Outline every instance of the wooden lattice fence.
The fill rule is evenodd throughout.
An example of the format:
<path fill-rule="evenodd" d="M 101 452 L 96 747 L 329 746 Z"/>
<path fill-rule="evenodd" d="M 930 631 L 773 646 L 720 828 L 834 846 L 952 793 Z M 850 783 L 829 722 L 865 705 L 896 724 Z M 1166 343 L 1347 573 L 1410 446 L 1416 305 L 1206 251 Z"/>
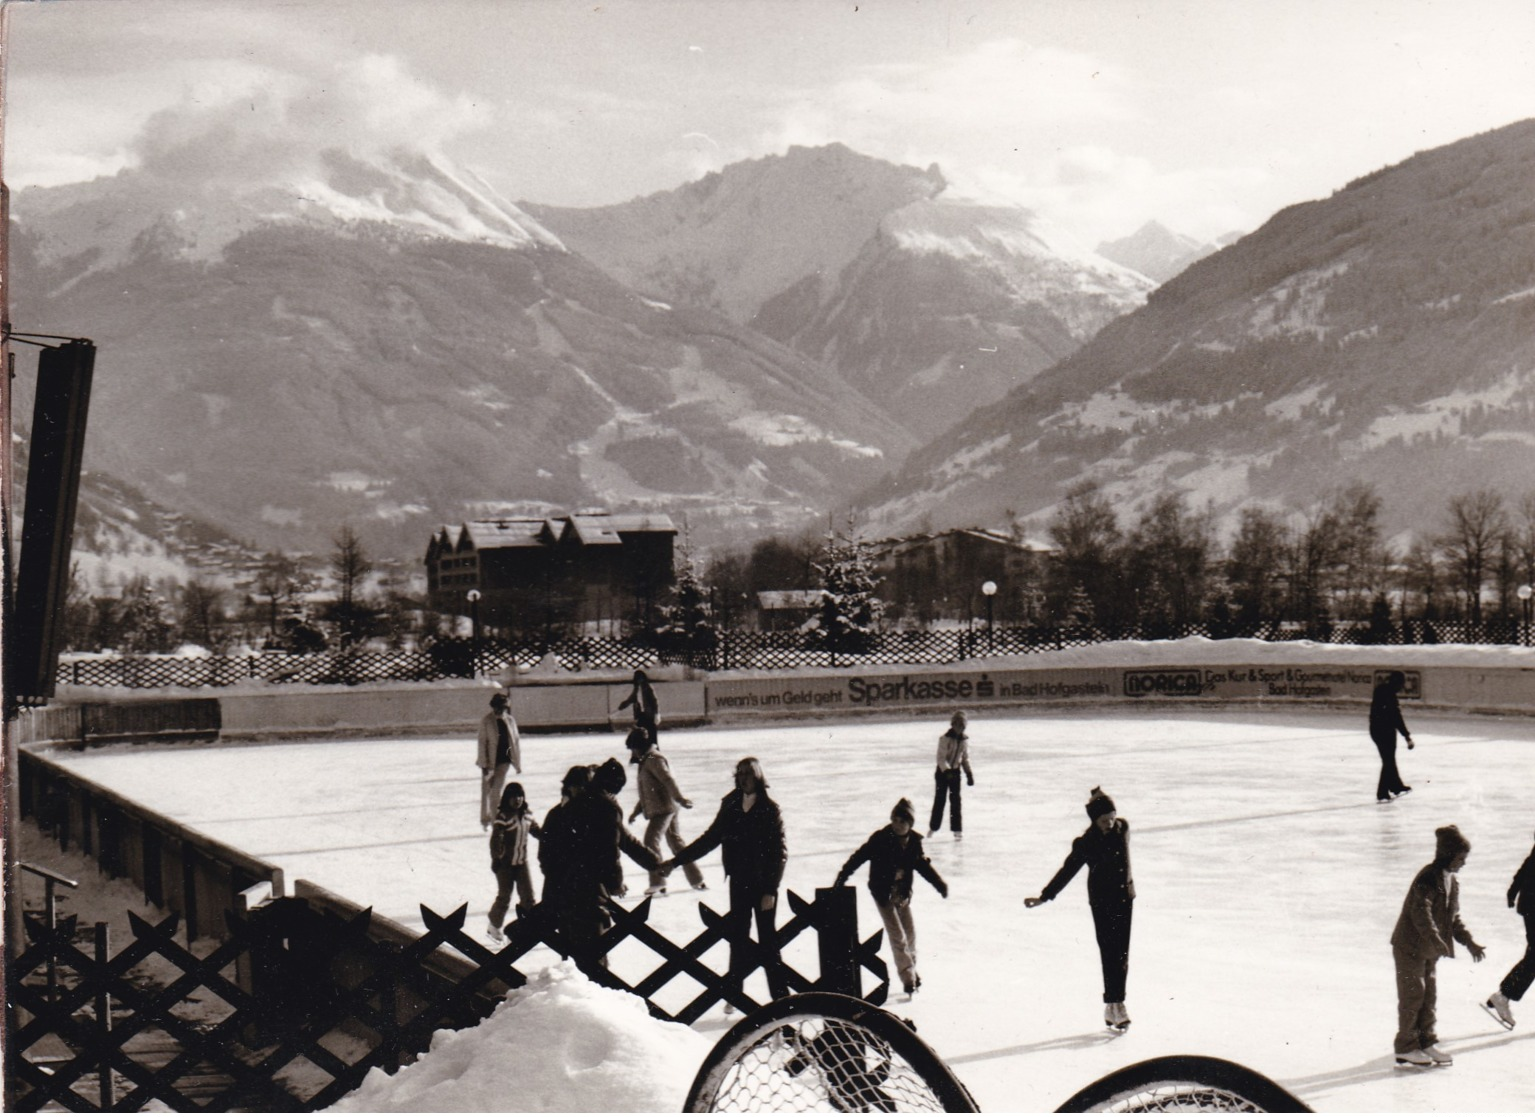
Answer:
<path fill-rule="evenodd" d="M 227 938 L 202 957 L 176 941 L 177 915 L 156 924 L 129 914 L 133 941 L 113 956 L 104 946 L 104 925 L 97 925 L 94 951 L 82 949 L 72 918 L 54 928 L 29 920 L 29 945 L 7 966 L 7 1110 L 135 1111 L 156 1102 L 177 1110 L 313 1111 L 331 1105 L 356 1088 L 373 1066 L 392 1071 L 427 1049 L 434 1031 L 472 1026 L 490 1013 L 507 991 L 526 984 L 522 959 L 541 944 L 569 954 L 543 905 L 507 927 L 507 943 L 493 950 L 465 932 L 466 906 L 444 917 L 422 906 L 425 934 L 403 943 L 375 933 L 369 910 L 347 919 L 297 898 L 284 898 L 239 917 L 229 912 Z M 613 925 L 587 950 L 572 957 L 596 982 L 642 996 L 654 1017 L 690 1024 L 723 1000 L 747 1012 L 758 1006 L 734 976 L 718 973 L 702 958 L 725 937 L 725 916 L 700 902 L 701 932 L 685 944 L 674 943 L 649 924 L 650 899 L 631 909 L 612 903 Z M 859 995 L 864 970 L 876 981 L 866 1000 L 882 1004 L 889 992 L 887 967 L 879 955 L 882 931 L 859 941 L 854 891 L 846 888 L 819 889 L 813 902 L 788 892 L 791 916 L 778 931 L 780 947 L 814 930 L 819 976 L 783 966 L 790 991 L 828 990 Z M 630 982 L 600 962 L 631 938 L 658 957 L 658 965 Z M 661 1007 L 656 998 L 679 978 L 701 990 L 673 1013 Z M 151 989 L 130 972 L 151 957 L 177 976 Z"/>
<path fill-rule="evenodd" d="M 666 648 L 629 640 L 592 638 L 514 645 L 486 640 L 476 653 L 468 642 L 446 641 L 425 650 L 296 654 L 270 652 L 247 656 L 186 658 L 152 656 L 67 658 L 60 665 L 59 681 L 78 686 L 142 688 L 230 686 L 252 678 L 276 683 L 353 685 L 373 681 L 430 681 L 500 672 L 516 667 L 526 668 L 550 656 L 566 670 L 634 669 L 679 662 L 704 670 L 856 666 L 870 664 L 947 664 L 992 655 L 1013 655 L 1081 647 L 1121 639 L 1254 637 L 1272 642 L 1305 639 L 1338 644 L 1527 643 L 1531 634 L 1510 619 L 1481 624 L 1411 621 L 1380 630 L 1349 622 L 1307 627 L 1270 624 L 1246 628 L 1200 624 L 1156 629 L 1133 627 L 1112 630 L 1088 626 L 1037 625 L 878 632 L 831 648 L 813 633 L 729 631 L 720 633 L 707 648 Z"/>

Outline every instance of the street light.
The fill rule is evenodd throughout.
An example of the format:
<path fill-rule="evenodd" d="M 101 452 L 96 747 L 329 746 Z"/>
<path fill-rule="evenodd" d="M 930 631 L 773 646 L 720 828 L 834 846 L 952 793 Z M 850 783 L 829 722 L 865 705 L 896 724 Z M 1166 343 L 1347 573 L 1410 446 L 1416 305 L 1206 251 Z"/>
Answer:
<path fill-rule="evenodd" d="M 994 597 L 998 588 L 994 581 L 988 580 L 983 583 L 981 590 L 986 600 L 987 612 L 988 654 L 994 651 L 994 630 L 993 626 L 994 616 Z"/>
<path fill-rule="evenodd" d="M 471 677 L 477 677 L 479 672 L 479 664 L 481 640 L 479 605 L 482 595 L 478 588 L 471 588 L 465 593 L 470 606 L 472 630 L 472 662 Z"/>
<path fill-rule="evenodd" d="M 1535 595 L 1535 589 L 1527 583 L 1520 586 L 1516 592 L 1521 602 L 1524 631 L 1524 645 L 1529 646 L 1531 639 L 1532 608 L 1535 608 L 1532 604 L 1532 595 Z"/>

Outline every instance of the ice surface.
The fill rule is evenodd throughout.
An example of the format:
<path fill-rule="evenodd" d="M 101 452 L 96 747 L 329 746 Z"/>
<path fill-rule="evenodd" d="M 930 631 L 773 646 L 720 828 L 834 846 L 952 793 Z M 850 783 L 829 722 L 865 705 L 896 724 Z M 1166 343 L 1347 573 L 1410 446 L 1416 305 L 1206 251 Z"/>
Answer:
<path fill-rule="evenodd" d="M 1233 1059 L 1277 1080 L 1315 1108 L 1330 1111 L 1535 1110 L 1535 1002 L 1526 1001 L 1516 1031 L 1503 1032 L 1477 1006 L 1524 950 L 1522 923 L 1503 898 L 1535 830 L 1535 720 L 1406 713 L 1419 747 L 1398 754 L 1412 794 L 1385 807 L 1373 801 L 1378 762 L 1358 713 L 1142 709 L 977 713 L 970 723 L 977 785 L 965 791 L 966 839 L 957 844 L 945 829 L 927 840 L 932 858 L 953 889 L 947 902 L 920 880 L 915 902 L 924 988 L 913 1002 L 893 1001 L 989 1111 L 1047 1111 L 1106 1072 L 1160 1054 L 1201 1054 Z M 474 740 L 468 738 L 119 748 L 55 755 L 66 766 L 214 836 L 409 925 L 419 926 L 418 903 L 445 913 L 468 901 L 477 931 L 495 892 L 478 815 Z M 706 826 L 740 756 L 758 755 L 784 812 L 791 855 L 785 885 L 805 896 L 830 883 L 845 857 L 908 795 L 926 813 L 935 745 L 944 717 L 662 730 L 662 746 L 694 807 L 681 821 L 688 838 Z M 1416 1073 L 1392 1069 L 1395 997 L 1389 936 L 1411 875 L 1432 857 L 1434 827 L 1456 822 L 1475 845 L 1461 877 L 1463 919 L 1489 955 L 1478 967 L 1463 952 L 1439 965 L 1441 1044 L 1457 1056 L 1454 1068 Z M 1021 899 L 1039 892 L 1087 821 L 1082 804 L 1100 783 L 1131 822 L 1136 904 L 1129 987 L 1130 1033 L 1114 1038 L 1102 1030 L 1098 964 L 1082 876 L 1053 903 L 1027 912 Z M 525 736 L 523 781 L 540 816 L 553 802 L 567 766 L 625 753 L 617 734 Z M 696 899 L 725 903 L 717 852 L 703 860 L 711 891 L 656 901 L 652 920 L 677 941 L 697 930 Z M 461 1089 L 447 1109 L 516 1110 L 550 1098 L 507 1082 L 483 1096 Z M 693 1051 L 639 1034 L 661 1026 L 635 1013 L 635 1047 L 693 1061 Z M 595 1092 L 550 1108 L 642 1108 L 651 1102 Z M 653 968 L 653 955 L 616 953 L 613 968 L 632 978 Z M 860 925 L 866 936 L 880 925 L 859 873 Z M 712 1043 L 728 1024 L 716 1011 L 696 1028 Z M 629 865 L 630 902 L 644 890 L 645 874 Z M 670 1081 L 689 1081 L 697 1064 L 665 1068 Z M 495 1017 L 480 1028 L 492 1060 Z M 553 954 L 528 959 L 534 970 L 558 962 Z M 392 1108 L 378 1092 L 367 1108 Z M 576 1013 L 585 997 L 565 991 Z"/>

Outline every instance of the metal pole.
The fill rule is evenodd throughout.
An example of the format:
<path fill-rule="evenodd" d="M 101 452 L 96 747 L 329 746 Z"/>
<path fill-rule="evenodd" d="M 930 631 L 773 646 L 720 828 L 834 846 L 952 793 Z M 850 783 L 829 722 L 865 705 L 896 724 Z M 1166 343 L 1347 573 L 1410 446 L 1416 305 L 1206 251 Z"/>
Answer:
<path fill-rule="evenodd" d="M 108 987 L 104 982 L 99 988 L 95 1004 L 98 1028 L 102 1038 L 101 1049 L 103 1053 L 99 1065 L 100 1104 L 103 1110 L 109 1110 L 115 1102 L 115 1090 L 110 1060 L 106 1053 L 110 1048 L 107 1038 L 111 1030 L 112 999 Z M 110 959 L 110 928 L 108 923 L 98 922 L 95 926 L 95 959 L 103 973 Z"/>

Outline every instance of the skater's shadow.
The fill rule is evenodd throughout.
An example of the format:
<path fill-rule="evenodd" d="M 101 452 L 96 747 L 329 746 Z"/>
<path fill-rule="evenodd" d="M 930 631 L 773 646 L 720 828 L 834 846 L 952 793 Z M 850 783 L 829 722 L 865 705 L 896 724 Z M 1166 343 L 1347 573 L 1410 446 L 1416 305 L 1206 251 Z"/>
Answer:
<path fill-rule="evenodd" d="M 1314 1091 L 1324 1091 L 1396 1077 L 1404 1072 L 1397 1069 L 1394 1056 L 1387 1054 L 1354 1067 L 1286 1080 L 1286 1087 L 1303 1096 Z M 1534 1032 L 1521 1035 L 1506 1034 L 1488 1037 L 1484 1033 L 1446 1038 L 1440 1042 L 1454 1055 L 1458 1056 L 1499 1047 L 1535 1036 Z M 1425 1073 L 1425 1071 L 1414 1070 L 1405 1073 Z M 1467 1039 L 1480 1042 L 1467 1043 Z"/>
<path fill-rule="evenodd" d="M 1120 1038 L 1117 1034 L 1105 1032 L 1091 1032 L 1072 1036 L 1061 1037 L 1025 1044 L 962 1055 L 946 1059 L 950 1066 L 1054 1050 L 1083 1049 L 1107 1045 Z"/>

